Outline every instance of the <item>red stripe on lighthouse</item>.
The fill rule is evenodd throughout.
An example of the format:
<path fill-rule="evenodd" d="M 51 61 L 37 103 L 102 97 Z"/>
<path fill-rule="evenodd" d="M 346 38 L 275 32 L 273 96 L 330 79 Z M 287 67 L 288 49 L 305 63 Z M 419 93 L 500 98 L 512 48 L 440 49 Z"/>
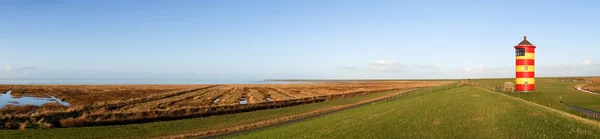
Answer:
<path fill-rule="evenodd" d="M 527 85 L 521 84 L 516 84 L 516 90 L 519 91 L 534 91 L 535 85 L 536 84 L 530 84 L 526 86 Z"/>
<path fill-rule="evenodd" d="M 516 78 L 534 78 L 535 76 L 535 72 L 516 72 Z"/>
<path fill-rule="evenodd" d="M 535 60 L 533 59 L 517 59 L 516 61 L 516 65 L 535 65 Z"/>

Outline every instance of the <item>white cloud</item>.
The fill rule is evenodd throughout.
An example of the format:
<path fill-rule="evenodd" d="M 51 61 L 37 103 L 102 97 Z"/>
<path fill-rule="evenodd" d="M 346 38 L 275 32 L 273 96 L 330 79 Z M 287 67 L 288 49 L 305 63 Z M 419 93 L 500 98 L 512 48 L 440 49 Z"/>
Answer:
<path fill-rule="evenodd" d="M 1 73 L 0 75 L 6 77 L 25 77 L 23 76 L 29 77 L 30 75 L 33 76 L 45 76 L 49 75 L 54 74 L 54 73 L 48 70 L 38 68 L 34 67 L 30 67 L 14 65 L 5 65 L 3 69 L 3 72 L 0 72 Z"/>
<path fill-rule="evenodd" d="M 394 61 L 390 60 L 376 60 L 375 62 L 368 65 L 368 69 L 376 71 L 385 71 L 394 70 L 400 65 L 396 65 Z"/>
<path fill-rule="evenodd" d="M 350 66 L 338 66 L 340 67 L 335 67 L 339 69 L 352 70 L 358 69 L 358 67 Z"/>
<path fill-rule="evenodd" d="M 22 68 L 23 67 L 11 65 L 6 65 L 4 68 L 4 72 L 9 72 L 16 71 Z"/>
<path fill-rule="evenodd" d="M 480 72 L 484 70 L 485 69 L 485 65 L 481 64 L 479 64 L 475 67 L 467 67 L 463 69 L 467 72 Z"/>
<path fill-rule="evenodd" d="M 335 68 L 343 70 L 358 72 L 352 76 L 344 75 L 345 77 L 350 78 L 352 77 L 357 78 L 379 78 L 383 79 L 400 78 L 409 78 L 413 79 L 426 78 L 434 76 L 445 76 L 446 73 L 440 68 L 434 65 L 412 65 L 402 64 L 392 60 L 376 60 L 371 63 L 367 63 L 361 66 L 340 66 Z"/>
<path fill-rule="evenodd" d="M 375 66 L 371 65 L 370 67 L 369 65 L 369 68 L 377 71 L 384 71 L 390 68 L 386 66 Z"/>
<path fill-rule="evenodd" d="M 588 60 L 583 61 L 581 64 L 586 65 L 590 65 L 594 64 L 594 61 L 588 59 Z"/>
<path fill-rule="evenodd" d="M 10 72 L 12 69 L 12 65 L 6 65 L 4 68 L 4 72 Z"/>
<path fill-rule="evenodd" d="M 394 64 L 394 61 L 390 60 L 377 60 L 376 59 L 375 64 L 382 65 L 390 65 Z"/>

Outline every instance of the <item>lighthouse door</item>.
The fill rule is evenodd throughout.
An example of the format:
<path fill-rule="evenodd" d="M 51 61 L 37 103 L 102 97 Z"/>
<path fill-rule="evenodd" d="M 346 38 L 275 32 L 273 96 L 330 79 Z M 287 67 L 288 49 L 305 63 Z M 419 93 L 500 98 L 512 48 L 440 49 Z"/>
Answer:
<path fill-rule="evenodd" d="M 526 82 L 525 80 L 524 85 L 527 89 L 528 84 L 527 80 Z"/>

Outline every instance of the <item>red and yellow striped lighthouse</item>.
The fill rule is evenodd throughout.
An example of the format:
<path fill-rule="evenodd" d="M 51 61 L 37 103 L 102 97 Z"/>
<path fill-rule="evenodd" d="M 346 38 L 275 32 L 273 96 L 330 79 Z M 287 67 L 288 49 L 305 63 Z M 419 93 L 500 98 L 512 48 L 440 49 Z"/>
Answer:
<path fill-rule="evenodd" d="M 526 36 L 524 36 L 524 40 L 514 47 L 516 52 L 516 91 L 523 92 L 531 92 L 535 91 L 535 50 L 536 46 L 535 46 L 528 41 Z"/>

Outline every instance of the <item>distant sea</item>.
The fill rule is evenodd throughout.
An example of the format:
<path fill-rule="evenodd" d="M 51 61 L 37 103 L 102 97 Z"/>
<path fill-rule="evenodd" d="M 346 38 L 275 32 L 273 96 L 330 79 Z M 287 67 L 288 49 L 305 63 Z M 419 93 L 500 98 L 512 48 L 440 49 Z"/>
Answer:
<path fill-rule="evenodd" d="M 305 82 L 288 82 L 278 81 L 250 80 L 246 81 L 242 80 L 238 81 L 232 80 L 220 80 L 186 79 L 167 79 L 163 78 L 157 79 L 70 79 L 72 78 L 67 79 L 53 78 L 33 79 L 11 78 L 0 78 L 0 84 L 92 84 L 96 85 L 101 84 L 284 84 L 307 83 Z"/>

